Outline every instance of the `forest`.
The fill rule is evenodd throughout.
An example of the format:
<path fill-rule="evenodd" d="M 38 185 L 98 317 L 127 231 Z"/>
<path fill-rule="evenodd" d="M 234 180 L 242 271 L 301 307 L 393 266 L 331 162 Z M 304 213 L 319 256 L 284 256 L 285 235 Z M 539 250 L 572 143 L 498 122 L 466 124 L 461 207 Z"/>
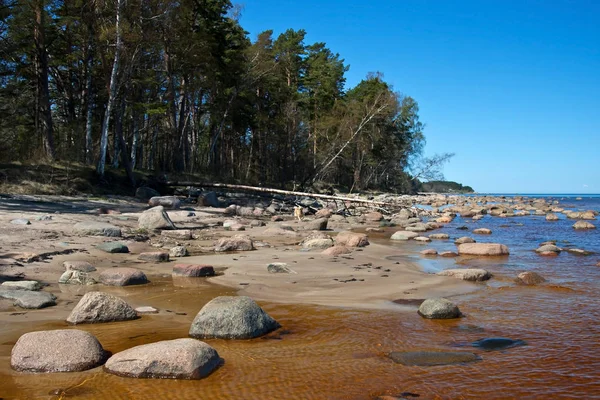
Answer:
<path fill-rule="evenodd" d="M 276 36 L 270 29 L 251 39 L 240 23 L 242 8 L 226 0 L 0 0 L 0 162 L 35 160 L 76 162 L 94 166 L 101 177 L 107 169 L 124 169 L 134 185 L 134 170 L 198 174 L 223 182 L 241 182 L 252 185 L 302 189 L 319 182 L 337 184 L 350 190 L 379 189 L 403 192 L 414 191 L 422 180 L 441 179 L 439 167 L 453 155 L 449 153 L 423 159 L 425 139 L 417 100 L 394 89 L 379 72 L 371 73 L 354 87 L 346 87 L 345 73 L 350 69 L 342 57 L 321 42 L 306 43 L 306 31 L 290 29 Z"/>

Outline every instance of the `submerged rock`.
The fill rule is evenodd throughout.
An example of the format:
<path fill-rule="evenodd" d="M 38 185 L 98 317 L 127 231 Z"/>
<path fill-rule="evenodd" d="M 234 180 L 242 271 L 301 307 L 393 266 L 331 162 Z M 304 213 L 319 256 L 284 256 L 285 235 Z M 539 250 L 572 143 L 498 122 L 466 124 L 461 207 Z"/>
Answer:
<path fill-rule="evenodd" d="M 433 298 L 424 301 L 419 307 L 418 314 L 425 318 L 432 319 L 447 319 L 458 318 L 462 315 L 459 309 L 455 304 L 448 300 L 443 298 Z"/>
<path fill-rule="evenodd" d="M 124 286 L 142 284 L 148 283 L 148 280 L 145 274 L 140 270 L 134 268 L 124 267 L 118 267 L 105 270 L 99 275 L 100 282 L 109 286 Z"/>
<path fill-rule="evenodd" d="M 279 328 L 280 324 L 271 317 L 251 298 L 244 296 L 219 296 L 208 303 L 202 308 L 193 321 L 189 333 L 190 336 L 196 338 L 250 339 L 261 336 Z"/>
<path fill-rule="evenodd" d="M 449 276 L 453 277 L 467 281 L 477 281 L 479 282 L 488 280 L 492 277 L 491 273 L 483 269 L 469 268 L 464 269 L 449 269 L 438 272 L 437 275 L 445 276 Z"/>
<path fill-rule="evenodd" d="M 135 378 L 189 379 L 202 379 L 214 371 L 222 362 L 216 350 L 206 343 L 193 339 L 184 338 L 180 339 L 169 340 L 137 346 L 113 355 L 106 363 L 105 370 L 110 373 L 121 376 Z"/>
<path fill-rule="evenodd" d="M 105 252 L 110 253 L 128 253 L 129 251 L 128 247 L 125 245 L 121 243 L 117 242 L 105 242 L 107 243 L 102 243 L 96 246 L 96 248 Z"/>
<path fill-rule="evenodd" d="M 486 338 L 473 342 L 472 345 L 481 349 L 490 351 L 493 350 L 502 350 L 513 347 L 518 346 L 524 346 L 528 344 L 521 340 L 515 340 L 507 338 Z"/>
<path fill-rule="evenodd" d="M 468 363 L 480 360 L 481 358 L 474 353 L 466 352 L 449 352 L 427 351 L 413 351 L 409 352 L 393 352 L 388 355 L 394 362 L 408 366 L 426 366 L 447 365 Z"/>
<path fill-rule="evenodd" d="M 21 290 L 4 288 L 0 288 L 0 298 L 2 298 L 14 301 L 13 305 L 27 309 L 38 309 L 56 305 L 56 296 L 50 293 L 37 291 Z"/>
<path fill-rule="evenodd" d="M 97 323 L 132 320 L 137 318 L 137 313 L 130 305 L 120 298 L 110 294 L 101 292 L 89 292 L 84 295 L 68 317 L 66 321 L 72 324 L 91 323 Z"/>
<path fill-rule="evenodd" d="M 491 256 L 504 256 L 509 255 L 509 250 L 507 246 L 501 244 L 495 243 L 463 243 L 458 246 L 458 253 L 461 255 Z"/>
<path fill-rule="evenodd" d="M 17 371 L 32 372 L 71 372 L 82 371 L 97 367 L 105 361 L 106 354 L 96 337 L 87 332 L 74 329 L 64 329 L 62 330 L 39 331 L 27 333 L 21 336 L 13 348 L 11 354 L 11 367 Z"/>

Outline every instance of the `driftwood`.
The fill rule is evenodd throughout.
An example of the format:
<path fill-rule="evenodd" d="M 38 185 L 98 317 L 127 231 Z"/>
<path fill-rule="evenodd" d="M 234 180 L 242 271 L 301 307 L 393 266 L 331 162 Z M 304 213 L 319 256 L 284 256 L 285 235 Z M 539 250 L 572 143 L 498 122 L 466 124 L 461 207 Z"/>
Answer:
<path fill-rule="evenodd" d="M 278 189 L 231 184 L 215 183 L 181 182 L 166 182 L 166 186 L 188 186 L 195 187 L 218 188 L 244 191 L 261 193 L 276 194 L 292 196 L 307 197 L 326 200 L 347 202 L 352 203 L 373 206 L 385 212 L 384 207 L 396 207 L 394 208 L 411 206 L 413 204 L 400 204 L 397 202 L 385 202 L 348 197 L 328 195 L 304 192 L 290 191 Z"/>

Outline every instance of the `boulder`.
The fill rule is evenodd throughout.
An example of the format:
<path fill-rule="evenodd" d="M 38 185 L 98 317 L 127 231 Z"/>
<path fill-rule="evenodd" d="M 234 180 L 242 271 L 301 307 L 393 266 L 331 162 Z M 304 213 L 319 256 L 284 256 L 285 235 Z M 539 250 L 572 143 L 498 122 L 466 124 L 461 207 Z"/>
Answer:
<path fill-rule="evenodd" d="M 111 224 L 103 222 L 85 221 L 77 223 L 73 226 L 73 230 L 77 233 L 85 235 L 99 236 L 114 237 L 122 237 L 121 229 Z"/>
<path fill-rule="evenodd" d="M 271 263 L 267 265 L 267 271 L 270 273 L 284 273 L 288 274 L 293 273 L 291 274 L 295 274 L 297 273 L 290 268 L 289 267 L 287 263 Z"/>
<path fill-rule="evenodd" d="M 155 207 L 159 206 L 163 207 L 167 209 L 179 209 L 181 205 L 181 201 L 177 197 L 173 196 L 158 196 L 150 198 L 147 204 L 151 207 Z"/>
<path fill-rule="evenodd" d="M 87 272 L 91 272 L 96 271 L 96 269 L 93 265 L 88 262 L 84 261 L 65 261 L 64 260 L 63 265 L 66 271 L 72 270 L 76 271 Z"/>
<path fill-rule="evenodd" d="M 445 223 L 451 223 L 453 220 L 454 219 L 450 216 L 443 216 L 436 219 L 436 222 L 444 224 Z"/>
<path fill-rule="evenodd" d="M 133 308 L 122 299 L 111 294 L 100 292 L 87 292 L 81 299 L 67 318 L 67 322 L 73 324 L 110 322 L 132 320 L 137 318 L 137 314 Z"/>
<path fill-rule="evenodd" d="M 162 237 L 166 237 L 171 239 L 182 240 L 191 240 L 192 238 L 192 231 L 187 229 L 177 229 L 173 230 L 165 230 L 161 231 L 161 235 Z"/>
<path fill-rule="evenodd" d="M 550 255 L 547 253 L 551 253 L 555 255 L 559 254 L 562 250 L 560 248 L 554 245 L 550 244 L 546 244 L 539 247 L 539 248 L 535 250 L 537 254 L 538 253 L 544 255 Z"/>
<path fill-rule="evenodd" d="M 321 254 L 327 255 L 330 256 L 337 256 L 351 253 L 351 251 L 348 247 L 336 245 L 337 246 L 334 246 L 324 250 Z"/>
<path fill-rule="evenodd" d="M 369 245 L 368 238 L 366 234 L 356 233 L 348 231 L 345 231 L 338 233 L 334 240 L 336 245 L 339 245 L 349 247 L 364 247 Z"/>
<path fill-rule="evenodd" d="M 214 191 L 209 191 L 211 192 L 205 192 L 200 195 L 198 199 L 198 203 L 202 205 L 216 208 L 219 207 L 219 203 L 217 195 Z"/>
<path fill-rule="evenodd" d="M 573 228 L 577 230 L 581 230 L 596 229 L 596 227 L 592 224 L 586 221 L 584 221 L 580 220 L 582 221 L 577 221 L 573 226 Z"/>
<path fill-rule="evenodd" d="M 154 197 L 159 197 L 160 193 L 157 191 L 151 188 L 147 187 L 140 187 L 136 189 L 135 196 L 137 198 L 144 201 L 147 201 Z"/>
<path fill-rule="evenodd" d="M 423 236 L 419 236 L 414 238 L 415 241 L 425 243 L 431 242 L 431 239 L 427 237 Z"/>
<path fill-rule="evenodd" d="M 176 258 L 188 256 L 188 251 L 186 247 L 184 246 L 175 246 L 169 250 L 169 256 L 172 257 Z"/>
<path fill-rule="evenodd" d="M 445 276 L 449 276 L 453 277 L 467 281 L 484 281 L 489 280 L 493 275 L 487 271 L 483 269 L 471 268 L 466 269 L 449 269 L 438 272 L 437 275 Z"/>
<path fill-rule="evenodd" d="M 109 253 L 128 253 L 129 251 L 128 247 L 122 243 L 118 242 L 106 242 L 100 244 L 96 246 L 96 248 L 102 251 Z"/>
<path fill-rule="evenodd" d="M 0 298 L 12 300 L 14 305 L 26 309 L 38 309 L 56 305 L 56 298 L 53 294 L 45 292 L 24 290 L 19 290 L 4 288 L 0 288 Z"/>
<path fill-rule="evenodd" d="M 438 254 L 437 250 L 433 249 L 425 249 L 420 252 L 421 255 L 428 256 L 436 256 Z"/>
<path fill-rule="evenodd" d="M 547 222 L 548 221 L 558 221 L 559 219 L 559 218 L 556 214 L 552 213 L 548 213 L 545 218 Z"/>
<path fill-rule="evenodd" d="M 328 219 L 326 218 L 320 218 L 314 220 L 308 221 L 303 223 L 301 228 L 303 230 L 322 231 L 327 229 Z"/>
<path fill-rule="evenodd" d="M 116 354 L 109 358 L 104 367 L 105 371 L 120 376 L 135 378 L 189 379 L 201 379 L 209 375 L 221 365 L 222 361 L 216 350 L 206 343 L 193 339 L 183 338 L 181 339 L 167 340 L 133 347 Z"/>
<path fill-rule="evenodd" d="M 177 264 L 173 266 L 172 273 L 173 276 L 192 277 L 207 277 L 214 276 L 215 272 L 214 267 L 209 265 L 193 264 Z"/>
<path fill-rule="evenodd" d="M 509 250 L 507 246 L 501 244 L 493 243 L 466 243 L 458 245 L 458 253 L 461 255 L 489 256 L 505 256 L 509 255 Z"/>
<path fill-rule="evenodd" d="M 143 261 L 159 263 L 160 262 L 168 262 L 169 260 L 169 253 L 158 251 L 154 252 L 146 252 L 140 253 L 138 259 Z"/>
<path fill-rule="evenodd" d="M 313 238 L 315 239 L 310 239 L 303 242 L 302 244 L 303 248 L 308 249 L 326 249 L 331 247 L 335 244 L 331 238 Z"/>
<path fill-rule="evenodd" d="M 445 240 L 449 239 L 449 235 L 445 233 L 435 233 L 437 234 L 433 234 L 429 235 L 429 238 L 435 240 Z"/>
<path fill-rule="evenodd" d="M 315 213 L 315 217 L 320 218 L 329 218 L 332 216 L 333 212 L 328 208 L 324 208 L 319 210 Z"/>
<path fill-rule="evenodd" d="M 477 361 L 482 359 L 474 353 L 466 352 L 430 351 L 411 351 L 409 352 L 393 352 L 388 355 L 394 362 L 408 366 L 432 366 L 443 365 L 462 364 Z"/>
<path fill-rule="evenodd" d="M 148 283 L 148 280 L 145 274 L 140 270 L 134 268 L 124 267 L 118 267 L 116 268 L 112 268 L 102 271 L 99 276 L 99 281 L 103 284 L 110 286 L 124 286 L 142 284 Z"/>
<path fill-rule="evenodd" d="M 370 212 L 364 215 L 364 219 L 368 222 L 377 222 L 381 221 L 384 217 L 382 213 L 378 212 L 374 211 L 376 212 Z"/>
<path fill-rule="evenodd" d="M 459 255 L 455 252 L 451 251 L 444 251 L 438 254 L 440 255 L 438 256 L 442 257 L 453 258 L 451 257 L 456 257 Z"/>
<path fill-rule="evenodd" d="M 390 239 L 393 240 L 399 240 L 406 241 L 418 237 L 419 235 L 418 233 L 410 231 L 397 231 L 392 235 Z"/>
<path fill-rule="evenodd" d="M 461 315 L 459 308 L 455 304 L 448 300 L 443 298 L 434 298 L 423 301 L 419 308 L 418 314 L 425 318 L 432 319 L 446 319 L 459 318 Z"/>
<path fill-rule="evenodd" d="M 192 323 L 189 333 L 190 337 L 199 338 L 247 339 L 258 337 L 277 329 L 280 327 L 279 323 L 269 316 L 255 301 L 248 297 L 244 296 L 220 296 L 212 300 L 203 307 L 197 315 Z"/>
<path fill-rule="evenodd" d="M 139 216 L 138 221 L 138 226 L 140 229 L 155 230 L 172 230 L 176 229 L 173 223 L 165 211 L 163 206 L 159 206 L 146 210 Z"/>
<path fill-rule="evenodd" d="M 241 235 L 236 235 L 232 237 L 226 237 L 219 239 L 215 246 L 214 252 L 242 251 L 249 251 L 254 250 L 253 242 L 249 237 Z"/>
<path fill-rule="evenodd" d="M 475 234 L 479 234 L 488 235 L 492 234 L 492 231 L 490 229 L 486 228 L 477 228 L 479 229 L 474 229 L 473 232 Z"/>
<path fill-rule="evenodd" d="M 419 223 L 418 223 L 412 226 L 407 226 L 405 229 L 406 231 L 413 232 L 423 233 L 431 229 L 430 228 L 427 224 Z"/>
<path fill-rule="evenodd" d="M 25 372 L 42 372 L 47 373 L 84 371 L 101 365 L 106 358 L 106 354 L 96 337 L 85 331 L 73 329 L 54 330 L 30 332 L 21 336 L 13 347 L 11 354 L 11 367 L 15 370 Z"/>
<path fill-rule="evenodd" d="M 518 275 L 516 279 L 516 281 L 518 284 L 531 286 L 546 282 L 546 279 L 544 278 L 539 274 L 535 272 L 529 271 L 525 272 L 523 272 Z"/>
<path fill-rule="evenodd" d="M 97 283 L 95 279 L 90 276 L 87 272 L 85 272 L 74 270 L 66 270 L 61 276 L 57 282 L 61 284 L 84 285 L 92 285 Z"/>
<path fill-rule="evenodd" d="M 10 221 L 11 224 L 18 225 L 30 225 L 31 223 L 28 219 L 22 218 L 17 218 L 19 219 L 14 219 Z"/>
<path fill-rule="evenodd" d="M 1 284 L 2 288 L 18 290 L 38 291 L 42 289 L 42 285 L 37 281 L 6 281 Z"/>
<path fill-rule="evenodd" d="M 455 240 L 454 243 L 458 245 L 466 243 L 476 243 L 476 241 L 472 238 L 468 237 L 464 236 L 466 237 L 461 237 Z"/>

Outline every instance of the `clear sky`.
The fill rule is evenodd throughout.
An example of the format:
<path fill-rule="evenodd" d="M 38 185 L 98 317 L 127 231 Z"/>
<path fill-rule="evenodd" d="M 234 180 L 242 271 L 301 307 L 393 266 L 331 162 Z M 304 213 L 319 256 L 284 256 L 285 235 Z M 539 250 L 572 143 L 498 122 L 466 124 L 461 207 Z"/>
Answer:
<path fill-rule="evenodd" d="M 600 0 L 555 1 L 551 0 L 482 0 L 472 1 L 382 0 L 378 1 L 354 0 L 239 0 L 244 7 L 241 22 L 253 41 L 263 30 L 273 29 L 277 35 L 289 28 L 307 30 L 306 43 L 325 42 L 331 50 L 340 54 L 351 67 L 347 75 L 347 87 L 354 86 L 370 72 L 379 71 L 397 90 L 418 100 L 427 140 L 426 155 L 451 151 L 457 155 L 443 168 L 446 179 L 469 185 L 479 192 L 528 193 L 600 193 Z"/>

